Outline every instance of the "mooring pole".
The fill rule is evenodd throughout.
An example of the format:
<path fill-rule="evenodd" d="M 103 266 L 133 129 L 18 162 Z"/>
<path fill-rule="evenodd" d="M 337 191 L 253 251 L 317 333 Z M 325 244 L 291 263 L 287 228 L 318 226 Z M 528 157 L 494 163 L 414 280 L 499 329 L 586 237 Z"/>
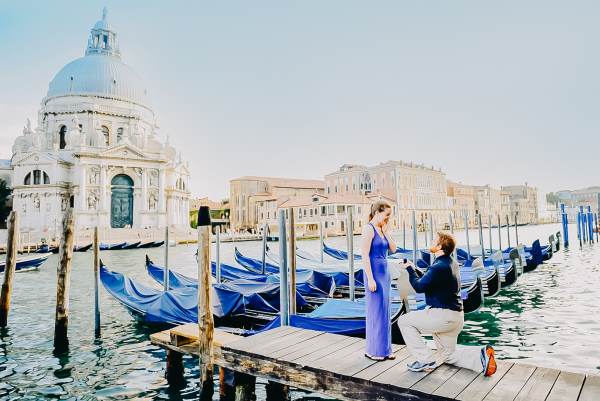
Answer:
<path fill-rule="evenodd" d="M 434 241 L 434 237 L 433 218 L 431 212 L 429 215 L 430 237 L 430 241 L 432 245 Z"/>
<path fill-rule="evenodd" d="M 593 226 L 593 215 L 591 210 L 591 206 L 588 206 L 588 227 L 589 233 L 590 243 L 594 243 Z"/>
<path fill-rule="evenodd" d="M 164 276 L 163 281 L 164 291 L 168 291 L 170 286 L 169 283 L 169 246 L 170 248 L 169 241 L 170 241 L 169 236 L 169 228 L 168 223 L 165 228 L 165 261 Z"/>
<path fill-rule="evenodd" d="M 479 242 L 481 249 L 482 254 L 482 258 L 485 258 L 485 253 L 483 237 L 482 224 L 481 212 L 478 212 L 477 215 L 478 222 Z"/>
<path fill-rule="evenodd" d="M 55 322 L 54 345 L 56 353 L 61 353 L 68 350 L 68 331 L 69 309 L 70 278 L 72 265 L 74 224 L 74 215 L 71 207 L 66 214 L 63 223 L 63 235 L 59 252 L 59 261 L 57 283 L 57 292 Z"/>
<path fill-rule="evenodd" d="M 453 236 L 454 233 L 454 223 L 453 216 L 452 212 L 449 212 L 449 223 L 450 231 Z"/>
<path fill-rule="evenodd" d="M 413 239 L 413 261 L 414 267 L 417 267 L 417 260 L 418 242 L 417 227 L 416 212 L 414 209 L 412 212 Z"/>
<path fill-rule="evenodd" d="M 499 249 L 502 254 L 503 249 L 502 251 L 501 229 L 501 218 L 499 214 L 497 216 L 498 227 L 499 241 Z"/>
<path fill-rule="evenodd" d="M 468 214 L 468 210 L 465 209 L 465 229 L 467 248 L 468 257 L 471 258 L 470 247 L 469 233 Z"/>
<path fill-rule="evenodd" d="M 265 223 L 263 227 L 262 248 L 262 261 L 261 259 L 262 265 L 262 274 L 265 275 L 266 273 L 266 257 L 267 245 L 268 227 L 268 223 Z"/>
<path fill-rule="evenodd" d="M 598 242 L 598 215 L 596 212 L 594 215 L 594 223 L 596 235 L 596 242 Z"/>
<path fill-rule="evenodd" d="M 519 244 L 518 231 L 518 212 L 515 211 L 514 221 L 515 235 L 516 242 L 517 248 Z"/>
<path fill-rule="evenodd" d="M 289 212 L 289 234 L 288 255 L 289 259 L 290 279 L 289 294 L 290 292 L 289 311 L 290 315 L 296 315 L 296 245 L 295 222 L 294 210 L 291 206 L 288 210 Z"/>
<path fill-rule="evenodd" d="M 6 255 L 4 277 L 0 295 L 0 328 L 7 327 L 7 323 L 12 292 L 13 281 L 16 268 L 16 262 L 18 250 L 19 234 L 19 223 L 17 213 L 16 211 L 12 211 L 8 218 L 8 230 Z"/>
<path fill-rule="evenodd" d="M 323 221 L 320 221 L 319 224 L 319 232 L 320 252 L 320 262 L 323 263 L 324 261 L 324 228 Z"/>
<path fill-rule="evenodd" d="M 580 211 L 577 211 L 577 237 L 579 241 L 580 245 L 580 249 L 582 246 L 582 242 L 581 223 L 581 215 Z"/>
<path fill-rule="evenodd" d="M 286 230 L 286 214 L 284 209 L 281 209 L 279 215 L 279 246 L 280 264 L 279 262 L 280 270 L 280 318 L 282 326 L 289 325 L 289 310 L 288 283 L 287 274 L 288 272 Z"/>
<path fill-rule="evenodd" d="M 489 254 L 491 255 L 493 251 L 492 231 L 492 221 L 491 214 L 489 214 L 488 217 L 488 222 L 489 240 Z"/>
<path fill-rule="evenodd" d="M 215 230 L 215 252 L 216 274 L 216 279 L 217 283 L 221 283 L 222 281 L 221 270 L 221 237 L 220 239 L 221 230 L 220 225 L 216 225 Z"/>
<path fill-rule="evenodd" d="M 197 226 L 198 240 L 198 281 L 199 285 L 198 294 L 198 309 L 199 343 L 200 385 L 201 392 L 200 397 L 204 400 L 211 400 L 214 392 L 213 381 L 213 350 L 214 322 L 212 310 L 211 297 L 212 288 L 211 281 L 211 259 L 210 255 L 211 241 L 211 223 L 210 210 L 208 206 L 201 206 L 198 213 L 198 222 Z"/>
<path fill-rule="evenodd" d="M 562 204 L 560 205 L 562 222 L 563 236 L 563 244 L 566 249 L 569 246 L 568 233 L 568 216 L 566 212 L 565 211 L 565 206 L 566 205 Z"/>
<path fill-rule="evenodd" d="M 95 335 L 99 336 L 101 331 L 100 326 L 101 325 L 100 318 L 100 312 L 99 289 L 99 272 L 100 266 L 99 233 L 99 229 L 97 225 L 94 229 L 93 251 L 94 263 L 94 302 L 95 324 Z"/>
<path fill-rule="evenodd" d="M 507 213 L 506 217 L 506 221 L 507 235 L 507 240 L 508 244 L 507 246 L 510 250 L 511 245 L 510 236 L 510 227 L 509 220 L 509 216 Z"/>
<path fill-rule="evenodd" d="M 355 286 L 354 273 L 355 275 L 354 266 L 354 253 L 353 230 L 353 208 L 348 206 L 347 211 L 347 241 L 349 273 L 349 280 L 350 300 L 353 301 L 355 300 Z"/>

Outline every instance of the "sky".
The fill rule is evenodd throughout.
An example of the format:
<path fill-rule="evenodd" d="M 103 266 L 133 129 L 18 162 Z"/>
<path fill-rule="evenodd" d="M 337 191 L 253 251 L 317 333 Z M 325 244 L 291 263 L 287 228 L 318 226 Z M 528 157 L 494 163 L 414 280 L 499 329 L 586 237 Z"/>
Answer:
<path fill-rule="evenodd" d="M 411 161 L 442 168 L 448 179 L 476 185 L 490 184 L 495 186 L 527 183 L 544 192 L 596 185 L 600 139 L 600 23 L 600 1 L 385 1 L 371 2 L 347 0 L 263 1 L 20 1 L 0 1 L 0 158 L 11 158 L 11 145 L 29 117 L 36 127 L 38 109 L 53 76 L 70 60 L 83 56 L 89 31 L 107 5 L 109 19 L 118 34 L 123 61 L 135 69 L 146 84 L 163 138 L 169 133 L 171 142 L 190 163 L 192 194 L 218 200 L 228 196 L 230 179 L 246 175 L 321 179 L 345 163 L 373 165 L 390 160 Z"/>

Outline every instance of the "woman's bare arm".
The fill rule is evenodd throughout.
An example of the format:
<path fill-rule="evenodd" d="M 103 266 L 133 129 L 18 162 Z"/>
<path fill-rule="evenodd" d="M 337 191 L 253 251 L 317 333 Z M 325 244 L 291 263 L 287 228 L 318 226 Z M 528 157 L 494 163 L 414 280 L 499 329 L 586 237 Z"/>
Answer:
<path fill-rule="evenodd" d="M 375 283 L 370 263 L 370 259 L 369 257 L 371 245 L 374 235 L 373 229 L 366 224 L 363 228 L 361 238 L 361 255 L 363 263 L 363 268 L 365 272 L 368 282 L 369 288 L 371 290 L 371 283 Z"/>

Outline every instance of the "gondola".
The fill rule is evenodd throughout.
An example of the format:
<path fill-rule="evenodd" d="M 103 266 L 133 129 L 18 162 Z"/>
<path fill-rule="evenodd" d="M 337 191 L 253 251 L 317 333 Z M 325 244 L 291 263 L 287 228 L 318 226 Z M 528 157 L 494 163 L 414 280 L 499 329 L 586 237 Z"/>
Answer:
<path fill-rule="evenodd" d="M 99 247 L 101 251 L 108 250 L 121 250 L 127 244 L 126 242 L 122 242 L 122 243 L 113 244 L 109 244 L 101 243 Z"/>
<path fill-rule="evenodd" d="M 89 250 L 93 245 L 91 242 L 90 244 L 82 246 L 74 246 L 74 252 L 85 252 Z"/>
<path fill-rule="evenodd" d="M 137 242 L 131 243 L 127 243 L 120 249 L 134 249 L 138 248 L 141 243 L 141 241 L 137 241 Z"/>
<path fill-rule="evenodd" d="M 39 253 L 34 253 L 24 257 L 17 258 L 16 264 L 15 271 L 24 271 L 33 270 L 38 268 L 47 260 L 51 253 L 37 254 Z M 0 262 L 0 272 L 4 272 L 6 265 L 6 260 Z"/>
<path fill-rule="evenodd" d="M 142 243 L 138 245 L 138 248 L 145 249 L 145 248 L 149 248 L 153 247 L 154 243 L 156 242 L 152 241 L 149 241 L 151 242 Z"/>
<path fill-rule="evenodd" d="M 163 245 L 165 241 L 164 240 L 162 241 L 155 241 L 153 242 L 151 247 L 154 248 L 159 247 Z"/>
<path fill-rule="evenodd" d="M 346 251 L 336 249 L 328 246 L 324 243 L 323 244 L 323 249 L 326 254 L 338 260 L 347 260 L 348 258 L 348 252 Z M 358 254 L 354 254 L 354 260 L 361 260 L 362 256 Z"/>
<path fill-rule="evenodd" d="M 197 288 L 187 287 L 165 291 L 148 287 L 120 273 L 111 271 L 101 264 L 100 271 L 100 280 L 107 291 L 129 310 L 132 315 L 146 323 L 172 325 L 197 322 Z M 262 303 L 258 297 L 245 295 L 231 288 L 231 283 L 223 283 L 213 286 L 212 298 L 213 312 L 216 326 L 227 325 L 252 329 L 245 332 L 249 334 L 280 326 L 278 310 L 271 305 Z M 363 337 L 365 332 L 364 300 L 353 301 L 329 299 L 326 303 L 309 313 L 300 313 L 290 316 L 290 325 L 292 326 L 338 334 Z M 397 343 L 402 341 L 396 321 L 406 311 L 403 302 L 392 302 L 392 340 Z M 268 309 L 272 310 L 264 311 L 258 309 Z"/>
<path fill-rule="evenodd" d="M 297 272 L 296 283 L 296 289 L 304 297 L 312 299 L 321 299 L 331 297 L 336 289 L 335 284 L 332 279 L 315 276 L 314 272 L 306 270 Z M 274 274 L 264 275 L 243 270 L 221 263 L 221 278 L 233 283 L 242 281 L 266 284 L 275 284 L 279 285 L 279 274 Z M 170 288 L 178 288 L 182 286 L 192 286 L 197 287 L 197 280 L 169 270 L 169 280 Z M 147 271 L 152 278 L 160 284 L 164 285 L 164 276 L 165 272 L 164 268 L 155 264 L 146 255 L 146 267 Z M 216 278 L 216 263 L 212 262 L 212 275 Z M 317 302 L 322 303 L 322 300 Z"/>

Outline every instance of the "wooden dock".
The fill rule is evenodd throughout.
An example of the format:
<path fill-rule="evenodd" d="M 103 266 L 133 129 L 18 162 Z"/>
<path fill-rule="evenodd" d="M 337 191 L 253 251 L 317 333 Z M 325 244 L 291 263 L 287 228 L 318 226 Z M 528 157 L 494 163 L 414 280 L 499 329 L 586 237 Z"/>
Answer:
<path fill-rule="evenodd" d="M 214 335 L 214 365 L 246 375 L 344 400 L 417 400 L 517 401 L 600 401 L 600 376 L 580 374 L 507 361 L 498 361 L 498 369 L 495 375 L 486 377 L 479 373 L 445 364 L 428 373 L 408 371 L 406 365 L 411 359 L 405 345 L 393 345 L 396 359 L 379 362 L 372 361 L 364 356 L 365 343 L 363 339 L 286 326 L 248 337 L 242 337 L 216 329 Z M 188 324 L 151 335 L 152 343 L 169 350 L 173 355 L 189 354 L 198 355 L 198 325 Z"/>

